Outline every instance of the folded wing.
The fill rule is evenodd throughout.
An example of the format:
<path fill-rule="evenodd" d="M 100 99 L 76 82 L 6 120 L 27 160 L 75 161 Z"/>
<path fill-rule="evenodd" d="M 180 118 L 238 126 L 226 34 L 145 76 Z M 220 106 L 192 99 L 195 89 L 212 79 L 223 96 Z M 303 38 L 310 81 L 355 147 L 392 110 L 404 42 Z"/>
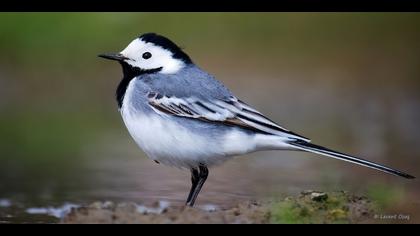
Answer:
<path fill-rule="evenodd" d="M 290 131 L 280 126 L 256 110 L 238 99 L 232 96 L 227 99 L 204 100 L 193 97 L 186 97 L 182 98 L 173 96 L 168 96 L 153 92 L 149 92 L 148 97 L 150 106 L 157 112 L 172 115 L 194 119 L 197 119 L 208 122 L 215 122 L 231 126 L 235 126 L 244 129 L 250 130 L 261 133 L 283 136 L 299 140 L 303 140 L 309 142 L 310 140 L 304 137 Z"/>

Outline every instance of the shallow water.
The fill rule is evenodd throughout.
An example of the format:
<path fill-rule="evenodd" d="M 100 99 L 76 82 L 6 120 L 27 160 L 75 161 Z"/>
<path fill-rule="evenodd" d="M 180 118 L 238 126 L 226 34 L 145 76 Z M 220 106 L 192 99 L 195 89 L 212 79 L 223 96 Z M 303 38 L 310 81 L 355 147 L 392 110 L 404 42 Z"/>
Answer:
<path fill-rule="evenodd" d="M 87 205 L 95 201 L 133 202 L 143 206 L 149 206 L 157 201 L 162 201 L 172 205 L 183 205 L 189 189 L 189 172 L 159 165 L 143 157 L 124 156 L 92 159 L 84 166 L 74 170 L 73 175 L 53 180 L 49 179 L 47 186 L 42 186 L 36 191 L 31 188 L 17 192 L 2 193 L 2 198 L 0 202 L 0 223 L 55 223 L 73 207 Z M 197 200 L 197 207 L 204 208 L 226 208 L 247 200 L 272 198 L 298 194 L 303 189 L 338 190 L 347 190 L 364 193 L 369 182 L 373 183 L 386 181 L 392 184 L 407 184 L 403 181 L 344 163 L 340 164 L 333 161 L 312 158 L 311 154 L 304 154 L 289 152 L 265 152 L 258 154 L 248 155 L 228 162 L 222 166 L 211 169 L 209 178 Z M 358 175 L 363 176 L 370 175 L 370 180 L 365 180 L 366 185 L 360 186 L 357 182 L 363 180 Z M 408 200 L 406 205 L 419 204 Z M 146 212 L 149 208 L 138 207 Z M 406 191 L 410 191 L 409 184 Z"/>
<path fill-rule="evenodd" d="M 177 169 L 158 164 L 146 158 L 130 137 L 117 114 L 115 114 L 114 126 L 100 127 L 96 136 L 88 136 L 76 146 L 66 140 L 58 140 L 57 144 L 64 145 L 56 150 L 47 143 L 48 149 L 45 154 L 54 153 L 50 159 L 43 159 L 39 156 L 33 157 L 31 152 L 24 150 L 24 156 L 20 156 L 18 152 L 9 152 L 10 158 L 3 158 L 0 168 L 0 223 L 54 223 L 73 206 L 82 206 L 98 201 L 133 202 L 142 206 L 147 206 L 157 201 L 166 201 L 173 205 L 183 205 L 190 187 L 189 171 Z M 312 138 L 316 143 L 349 153 L 357 154 L 371 160 L 401 169 L 415 175 L 419 165 L 420 148 L 413 140 L 420 140 L 417 122 L 420 116 L 418 95 L 412 94 L 394 93 L 392 98 L 385 99 L 372 91 L 357 98 L 345 96 L 345 90 L 338 99 L 336 89 L 331 89 L 327 84 L 316 89 L 316 93 L 299 82 L 288 81 L 288 87 L 264 87 L 263 92 L 251 104 L 257 107 L 275 120 L 296 132 Z M 241 201 L 294 195 L 306 189 L 326 191 L 337 190 L 346 190 L 364 195 L 373 186 L 380 184 L 395 188 L 404 195 L 394 210 L 399 211 L 416 213 L 420 212 L 418 179 L 409 181 L 350 164 L 306 153 L 285 151 L 267 151 L 245 155 L 229 161 L 222 165 L 210 169 L 210 175 L 196 203 L 198 207 L 212 206 L 219 207 L 230 207 Z M 283 106 L 278 110 L 277 105 L 264 103 L 272 98 L 273 93 Z M 288 98 L 293 96 L 293 91 L 299 91 L 307 95 L 291 101 Z M 239 97 L 247 97 L 247 90 L 239 87 Z M 68 129 L 58 132 L 63 135 L 71 134 L 72 130 Z M 249 80 L 252 88 L 259 89 L 258 84 Z M 317 109 L 318 104 L 328 104 L 328 108 Z M 52 142 L 51 133 L 46 133 L 46 141 Z M 398 102 L 388 104 L 389 100 Z M 37 140 L 29 140 L 33 142 L 38 145 Z M 79 151 L 73 154 L 73 148 Z M 410 217 L 414 222 L 417 217 Z"/>

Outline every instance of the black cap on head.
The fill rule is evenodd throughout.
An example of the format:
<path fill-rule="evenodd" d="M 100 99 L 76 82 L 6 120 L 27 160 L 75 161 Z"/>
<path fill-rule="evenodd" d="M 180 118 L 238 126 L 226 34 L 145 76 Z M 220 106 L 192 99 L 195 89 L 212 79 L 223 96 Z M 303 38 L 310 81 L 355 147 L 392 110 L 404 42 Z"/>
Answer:
<path fill-rule="evenodd" d="M 146 33 L 142 35 L 138 38 L 145 42 L 153 43 L 154 44 L 170 51 L 173 53 L 173 57 L 179 59 L 183 60 L 186 64 L 188 64 L 192 63 L 192 61 L 188 55 L 184 52 L 173 42 L 167 38 L 163 36 L 159 35 L 155 33 Z"/>

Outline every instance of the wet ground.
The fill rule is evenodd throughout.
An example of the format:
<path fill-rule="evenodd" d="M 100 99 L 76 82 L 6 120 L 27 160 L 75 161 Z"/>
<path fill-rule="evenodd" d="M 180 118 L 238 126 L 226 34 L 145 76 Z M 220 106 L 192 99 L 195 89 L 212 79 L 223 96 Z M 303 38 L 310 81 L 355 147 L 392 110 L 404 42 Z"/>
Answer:
<path fill-rule="evenodd" d="M 0 223 L 59 223 L 62 212 L 69 212 L 69 206 L 87 206 L 91 203 L 111 201 L 116 205 L 133 202 L 140 206 L 152 206 L 160 201 L 169 202 L 171 207 L 182 207 L 190 187 L 189 172 L 157 164 L 147 159 L 128 134 L 117 112 L 113 111 L 111 120 L 107 123 L 96 126 L 105 116 L 89 121 L 77 116 L 55 116 L 47 113 L 46 117 L 16 118 L 14 125 L 3 125 L 7 137 L 2 144 L 8 152 L 2 155 L 0 170 Z M 327 84 L 315 89 L 298 80 L 282 87 L 262 85 L 259 81 L 247 80 L 249 86 L 236 85 L 238 96 L 258 107 L 275 120 L 296 132 L 312 138 L 317 143 L 406 171 L 418 177 L 420 147 L 415 142 L 419 137 L 417 121 L 420 116 L 418 100 L 412 99 L 410 94 L 392 92 L 393 96 L 383 100 L 383 96 L 373 90 L 366 95 L 354 98 L 348 88 L 341 90 Z M 306 153 L 296 152 L 268 151 L 245 155 L 210 169 L 210 175 L 197 201 L 198 206 L 212 205 L 225 210 L 233 209 L 239 205 L 256 201 L 264 206 L 266 198 L 284 198 L 288 196 L 298 196 L 303 189 L 315 189 L 326 192 L 345 190 L 356 195 L 373 197 L 382 204 L 379 215 L 385 217 L 397 215 L 410 216 L 410 221 L 393 220 L 385 221 L 391 223 L 420 222 L 419 179 L 409 180 L 394 177 L 358 166 Z M 17 145 L 13 139 L 16 129 L 10 127 L 19 127 L 26 136 L 20 137 Z M 282 105 L 268 103 L 274 95 Z M 296 90 L 307 96 L 292 99 Z M 318 110 L 319 104 L 329 104 L 325 110 Z M 267 92 L 250 95 L 253 89 Z M 39 133 L 42 137 L 33 137 L 33 133 Z M 266 77 L 266 83 L 275 80 Z M 90 134 L 85 136 L 80 130 Z"/>
<path fill-rule="evenodd" d="M 160 201 L 149 204 L 139 204 L 132 202 L 126 202 L 118 203 L 110 201 L 101 202 L 97 201 L 90 204 L 78 205 L 69 203 L 56 207 L 21 208 L 4 199 L 0 201 L 0 205 L 3 209 L 0 213 L 0 223 L 63 223 L 67 224 L 106 223 L 117 223 L 121 224 L 132 223 L 137 224 L 160 223 L 213 223 L 246 224 L 285 223 L 362 223 L 375 221 L 375 204 L 365 197 L 355 196 L 342 191 L 328 193 L 310 190 L 301 192 L 300 195 L 277 199 L 254 201 L 243 201 L 228 207 L 224 207 L 210 204 L 198 205 L 194 207 L 187 207 L 181 204 L 176 204 L 166 201 Z"/>
<path fill-rule="evenodd" d="M 115 223 L 124 224 L 128 223 L 141 224 L 155 223 L 159 224 L 174 223 L 213 223 L 246 224 L 285 223 L 361 223 L 374 221 L 374 205 L 368 198 L 364 197 L 354 196 L 344 192 L 335 192 L 327 193 L 315 191 L 305 191 L 298 195 L 298 196 L 275 200 L 265 201 L 245 201 L 230 207 L 219 207 L 215 205 L 199 205 L 193 208 L 184 206 L 175 206 L 166 201 L 159 201 L 149 206 L 132 203 L 97 202 L 84 206 L 65 206 L 60 209 L 46 209 L 48 214 L 59 218 L 61 223 L 69 224 L 92 223 Z"/>
<path fill-rule="evenodd" d="M 134 145 L 118 143 L 112 152 L 105 153 L 97 152 L 98 158 L 89 158 L 83 165 L 76 168 L 68 167 L 71 171 L 63 171 L 64 177 L 53 171 L 33 176 L 38 178 L 19 178 L 26 181 L 6 181 L 2 183 L 3 193 L 0 199 L 0 223 L 86 223 L 90 222 L 127 223 L 185 223 L 193 221 L 197 223 L 266 223 L 273 222 L 272 213 L 276 208 L 283 209 L 276 212 L 280 215 L 274 222 L 301 222 L 294 217 L 283 220 L 282 212 L 307 215 L 305 222 L 317 222 L 332 215 L 343 216 L 343 211 L 351 209 L 345 207 L 331 213 L 325 209 L 313 208 L 312 212 L 321 215 L 314 217 L 308 217 L 306 207 L 297 207 L 298 212 L 294 211 L 295 206 L 299 206 L 299 197 L 303 189 L 315 189 L 329 193 L 344 189 L 355 196 L 366 196 L 379 203 L 378 214 L 386 216 L 398 214 L 409 215 L 411 220 L 398 220 L 376 221 L 380 223 L 414 223 L 419 221 L 420 204 L 415 187 L 418 180 L 409 181 L 380 173 L 365 168 L 321 158 L 315 158 L 310 154 L 290 152 L 264 152 L 249 155 L 229 161 L 223 165 L 210 169 L 210 175 L 196 203 L 196 209 L 183 208 L 183 205 L 190 187 L 189 172 L 157 164 L 143 157 L 138 157 L 139 152 Z M 363 222 L 368 219 L 363 217 L 352 220 L 346 218 L 344 222 Z M 298 199 L 297 203 L 283 203 L 287 197 Z M 87 152 L 85 156 L 96 156 L 91 152 Z M 344 213 L 346 217 L 354 213 Z"/>

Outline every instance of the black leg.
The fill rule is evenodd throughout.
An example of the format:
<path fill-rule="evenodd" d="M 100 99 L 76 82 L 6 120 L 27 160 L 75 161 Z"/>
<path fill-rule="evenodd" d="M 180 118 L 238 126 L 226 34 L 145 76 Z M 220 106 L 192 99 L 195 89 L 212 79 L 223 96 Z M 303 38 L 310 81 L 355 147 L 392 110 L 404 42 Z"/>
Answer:
<path fill-rule="evenodd" d="M 190 202 L 193 195 L 193 193 L 197 185 L 199 178 L 199 171 L 197 169 L 193 168 L 191 168 L 191 183 L 192 183 L 191 187 L 190 192 L 187 199 L 187 205 L 188 203 L 189 202 Z"/>
<path fill-rule="evenodd" d="M 198 195 L 208 176 L 209 172 L 206 166 L 200 164 L 199 169 L 198 179 L 194 187 L 194 182 L 191 189 L 191 191 L 187 200 L 186 205 L 191 206 L 193 206 Z M 192 176 L 194 175 L 192 170 Z M 192 177 L 192 181 L 194 178 L 195 177 Z M 197 171 L 196 169 L 193 170 Z"/>

